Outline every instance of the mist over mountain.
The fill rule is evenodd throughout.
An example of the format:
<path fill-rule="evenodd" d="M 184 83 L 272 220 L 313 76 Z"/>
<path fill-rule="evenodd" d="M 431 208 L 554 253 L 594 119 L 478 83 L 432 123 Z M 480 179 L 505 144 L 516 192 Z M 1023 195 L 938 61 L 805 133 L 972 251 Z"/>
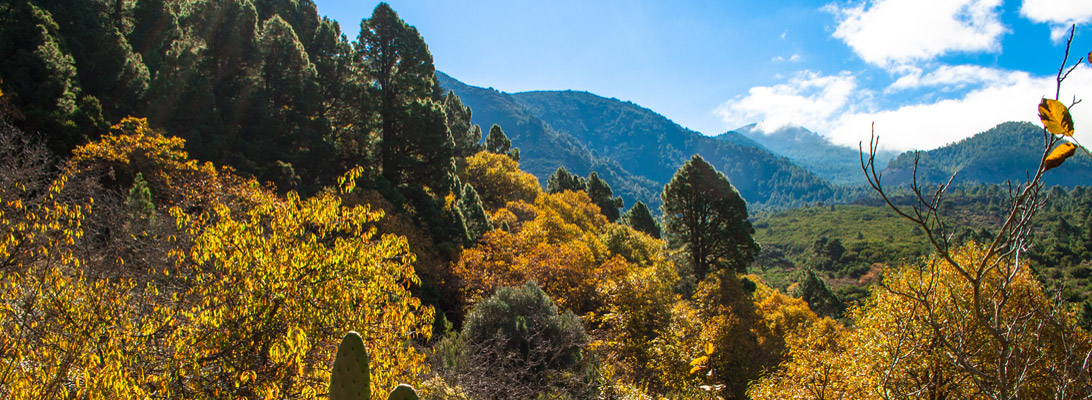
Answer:
<path fill-rule="evenodd" d="M 732 131 L 759 144 L 775 154 L 788 158 L 798 165 L 837 185 L 865 185 L 866 181 L 861 169 L 859 149 L 834 144 L 826 138 L 803 127 L 793 126 L 782 127 L 772 132 L 767 132 L 757 128 L 757 124 L 750 124 Z M 883 166 L 899 154 L 894 151 L 880 151 L 877 155 L 877 164 Z M 735 140 L 736 135 L 726 133 L 716 137 L 723 140 Z"/>
<path fill-rule="evenodd" d="M 472 121 L 485 127 L 495 123 L 500 124 L 516 146 L 521 148 L 523 168 L 543 181 L 560 165 L 582 176 L 596 170 L 624 198 L 627 207 L 640 200 L 655 208 L 660 205 L 659 192 L 678 167 L 694 154 L 698 154 L 727 176 L 751 206 L 779 208 L 826 200 L 835 193 L 830 183 L 785 159 L 773 154 L 750 139 L 738 134 L 730 140 L 713 138 L 685 128 L 657 113 L 632 103 L 576 91 L 541 91 L 511 94 L 469 86 L 438 72 L 438 79 L 444 88 L 452 91 L 474 110 Z"/>

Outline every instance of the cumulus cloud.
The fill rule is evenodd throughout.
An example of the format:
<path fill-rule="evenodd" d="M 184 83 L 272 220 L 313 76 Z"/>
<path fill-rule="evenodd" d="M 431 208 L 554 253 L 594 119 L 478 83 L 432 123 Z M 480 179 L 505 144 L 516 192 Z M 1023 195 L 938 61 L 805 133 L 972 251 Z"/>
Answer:
<path fill-rule="evenodd" d="M 927 60 L 952 52 L 1000 51 L 1000 38 L 1007 31 L 1000 21 L 999 12 L 1000 0 L 871 0 L 858 5 L 845 8 L 832 4 L 823 8 L 836 15 L 838 24 L 833 36 L 844 41 L 863 60 L 872 64 L 889 67 L 916 61 Z"/>
<path fill-rule="evenodd" d="M 856 147 L 860 141 L 868 142 L 873 122 L 882 148 L 901 151 L 914 149 L 928 150 L 961 140 L 1006 121 L 1028 121 L 1038 123 L 1037 106 L 1042 97 L 1054 97 L 1054 76 L 1036 77 L 1025 72 L 997 70 L 973 66 L 943 66 L 928 73 L 917 72 L 916 78 L 901 78 L 896 82 L 904 89 L 973 82 L 977 87 L 957 97 L 884 109 L 877 107 L 869 91 L 858 91 L 857 78 L 846 72 L 829 77 L 805 70 L 786 83 L 773 86 L 752 88 L 747 95 L 721 104 L 716 111 L 728 125 L 736 127 L 755 122 L 762 131 L 770 132 L 786 126 L 803 126 L 827 137 L 837 144 Z M 1092 87 L 1092 68 L 1077 68 L 1064 83 L 1061 99 L 1068 104 L 1077 95 L 1092 96 L 1083 89 Z M 1077 129 L 1077 138 L 1083 144 L 1092 146 L 1092 97 L 1087 102 L 1077 105 L 1072 111 Z"/>
<path fill-rule="evenodd" d="M 837 75 L 823 75 L 810 71 L 801 71 L 786 83 L 767 87 L 753 87 L 745 96 L 722 103 L 715 111 L 725 122 L 733 126 L 739 126 L 758 121 L 758 128 L 770 132 L 789 125 L 800 125 L 808 127 L 829 126 L 833 117 L 850 107 L 849 102 L 858 89 L 856 78 L 847 72 L 843 72 Z"/>
<path fill-rule="evenodd" d="M 1024 0 L 1020 10 L 1020 14 L 1031 21 L 1039 23 L 1049 23 L 1051 27 L 1051 37 L 1055 42 L 1062 40 L 1068 33 L 1070 25 L 1086 23 L 1092 20 L 1092 1 L 1084 0 Z"/>
<path fill-rule="evenodd" d="M 925 88 L 938 88 L 942 90 L 953 90 L 966 88 L 971 85 L 995 83 L 1005 80 L 1013 80 L 1019 77 L 1018 73 L 1005 71 L 974 65 L 942 65 L 927 74 L 920 68 L 915 67 L 907 68 L 905 73 L 885 90 L 890 93 L 905 90 Z"/>
<path fill-rule="evenodd" d="M 1055 83 L 1053 77 L 1035 77 L 1023 72 L 995 72 L 1004 75 L 1002 79 L 993 80 L 959 98 L 939 100 L 931 103 L 907 105 L 893 109 L 870 112 L 846 112 L 838 115 L 829 126 L 815 128 L 820 132 L 825 133 L 833 142 L 854 147 L 861 141 L 867 142 L 873 121 L 883 148 L 899 150 L 930 149 L 954 142 L 991 128 L 999 123 L 1007 121 L 1028 121 L 1038 123 L 1037 106 L 1042 96 L 1053 97 Z M 1064 82 L 1061 99 L 1068 104 L 1075 95 L 1080 96 L 1085 88 L 1092 87 L 1092 68 L 1079 68 Z M 1092 107 L 1083 103 L 1076 106 L 1072 111 L 1077 129 L 1077 138 L 1084 145 L 1092 144 L 1092 129 L 1081 129 L 1082 120 L 1092 128 Z M 1089 97 L 1092 93 L 1083 93 Z"/>

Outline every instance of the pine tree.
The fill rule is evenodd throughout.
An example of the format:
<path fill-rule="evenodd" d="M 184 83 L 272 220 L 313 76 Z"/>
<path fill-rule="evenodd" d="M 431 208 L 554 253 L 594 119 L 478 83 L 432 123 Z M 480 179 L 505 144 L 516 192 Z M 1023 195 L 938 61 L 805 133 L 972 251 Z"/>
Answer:
<path fill-rule="evenodd" d="M 459 207 L 462 211 L 466 224 L 469 239 L 471 244 L 477 242 L 478 239 L 487 232 L 493 230 L 494 226 L 489 216 L 485 211 L 477 191 L 469 184 L 464 184 L 462 192 L 459 201 Z"/>
<path fill-rule="evenodd" d="M 727 269 L 743 273 L 758 253 L 760 248 L 753 238 L 754 229 L 748 220 L 746 203 L 724 175 L 716 170 L 698 155 L 694 155 L 691 159 L 678 169 L 661 194 L 663 215 L 666 231 L 671 247 L 685 250 L 688 254 L 689 261 L 698 280 L 703 280 L 707 273 L 717 269 Z"/>
<path fill-rule="evenodd" d="M 615 197 L 609 185 L 603 180 L 599 178 L 597 172 L 592 172 L 586 182 L 586 191 L 593 202 L 600 207 L 602 213 L 611 222 L 617 221 L 619 217 L 619 213 L 618 209 L 624 206 L 622 197 Z"/>
<path fill-rule="evenodd" d="M 586 190 L 586 181 L 581 177 L 570 173 L 562 166 L 557 169 L 548 179 L 546 189 L 547 193 L 553 194 L 562 192 L 567 190 L 572 191 L 582 191 Z"/>
<path fill-rule="evenodd" d="M 381 171 L 384 178 L 397 185 L 405 184 L 438 187 L 449 169 L 453 167 L 452 158 L 455 147 L 454 139 L 447 128 L 445 110 L 433 97 L 436 86 L 434 79 L 435 68 L 426 44 L 414 27 L 408 25 L 385 3 L 379 3 L 370 18 L 362 21 L 357 46 L 359 59 L 366 77 L 372 80 L 371 88 L 378 100 L 382 137 L 379 142 Z"/>
<path fill-rule="evenodd" d="M 448 128 L 454 138 L 455 146 L 455 154 L 459 157 L 468 157 L 478 152 L 481 148 L 480 142 L 482 138 L 482 134 L 480 126 L 471 122 L 472 114 L 470 107 L 463 105 L 460 98 L 450 91 L 443 98 L 443 103 L 446 115 L 446 119 Z"/>
<path fill-rule="evenodd" d="M 156 221 L 156 215 L 155 206 L 153 202 L 150 189 L 142 174 L 138 172 L 135 177 L 124 204 L 127 210 L 127 215 L 131 223 L 148 224 L 154 224 Z"/>
<path fill-rule="evenodd" d="M 637 201 L 630 209 L 621 215 L 619 222 L 658 239 L 661 235 L 661 228 L 659 224 L 651 214 L 650 210 L 643 202 Z"/>
<path fill-rule="evenodd" d="M 845 307 L 843 303 L 829 288 L 821 278 L 810 269 L 806 269 L 799 282 L 799 287 L 802 299 L 809 304 L 809 307 L 817 314 L 834 318 L 839 318 L 844 310 Z"/>
<path fill-rule="evenodd" d="M 506 154 L 510 151 L 511 144 L 510 140 L 499 125 L 493 124 L 490 129 L 485 144 L 486 150 L 498 154 Z"/>

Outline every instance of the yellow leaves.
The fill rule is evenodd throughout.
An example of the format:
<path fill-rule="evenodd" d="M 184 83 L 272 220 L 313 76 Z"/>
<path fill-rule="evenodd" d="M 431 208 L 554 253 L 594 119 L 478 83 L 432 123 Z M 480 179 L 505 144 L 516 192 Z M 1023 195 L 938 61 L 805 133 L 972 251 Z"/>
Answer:
<path fill-rule="evenodd" d="M 1062 142 L 1050 152 L 1044 163 L 1045 170 L 1049 170 L 1056 167 L 1060 166 L 1063 162 L 1074 154 L 1077 146 L 1069 142 Z"/>
<path fill-rule="evenodd" d="M 467 181 L 477 190 L 486 210 L 494 211 L 504 206 L 507 202 L 520 200 L 532 203 L 541 192 L 538 180 L 531 174 L 520 170 L 518 162 L 505 155 L 492 153 L 483 151 L 467 158 Z"/>
<path fill-rule="evenodd" d="M 709 356 L 701 356 L 696 358 L 689 363 L 692 367 L 688 373 L 692 375 L 703 370 L 707 369 L 706 362 L 707 364 Z"/>
<path fill-rule="evenodd" d="M 426 338 L 431 334 L 432 310 L 421 305 L 406 288 L 418 281 L 403 237 L 388 234 L 377 238 L 372 224 L 383 215 L 364 206 L 345 207 L 338 194 L 324 193 L 306 200 L 291 195 L 282 200 L 269 195 L 254 198 L 260 202 L 241 215 L 222 205 L 215 206 L 216 218 L 185 220 L 180 213 L 178 222 L 196 235 L 187 270 L 196 272 L 193 298 L 201 299 L 200 306 L 184 311 L 187 320 L 197 321 L 178 346 L 187 354 L 183 360 L 197 360 L 221 353 L 252 359 L 260 349 L 267 348 L 270 362 L 257 377 L 247 378 L 246 384 L 258 393 L 266 393 L 266 388 L 284 381 L 307 382 L 278 395 L 291 397 L 323 392 L 319 386 L 329 378 L 324 375 L 333 354 L 314 350 L 339 340 L 335 335 L 352 329 L 362 333 L 372 347 L 374 388 L 395 386 L 396 382 L 414 382 L 425 369 L 422 356 L 411 346 L 402 345 L 407 338 Z M 207 370 L 214 365 L 224 369 L 225 378 L 239 383 L 239 371 L 231 372 L 232 360 L 220 357 L 211 359 L 188 369 Z M 339 182 L 344 192 L 350 191 L 355 172 L 350 171 Z M 268 323 L 283 327 L 272 336 L 262 333 Z"/>
<path fill-rule="evenodd" d="M 689 371 L 690 376 L 698 372 L 708 369 L 707 362 L 708 364 L 709 359 L 713 354 L 715 350 L 715 347 L 713 343 L 706 343 L 704 351 L 705 351 L 705 355 L 700 356 L 691 361 L 689 365 L 693 367 Z"/>
<path fill-rule="evenodd" d="M 1043 124 L 1050 133 L 1058 135 L 1072 136 L 1074 132 L 1074 126 L 1071 114 L 1066 106 L 1057 100 L 1043 98 L 1038 108 L 1039 115 Z"/>

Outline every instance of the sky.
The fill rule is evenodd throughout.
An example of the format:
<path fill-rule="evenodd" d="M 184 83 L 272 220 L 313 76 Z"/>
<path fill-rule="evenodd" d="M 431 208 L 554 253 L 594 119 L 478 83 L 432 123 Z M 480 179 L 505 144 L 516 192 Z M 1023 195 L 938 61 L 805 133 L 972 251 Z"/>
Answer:
<path fill-rule="evenodd" d="M 467 84 L 513 93 L 537 90 L 577 90 L 636 103 L 706 135 L 716 135 L 754 122 L 767 133 L 786 126 L 802 126 L 839 144 L 856 147 L 861 140 L 867 145 L 873 126 L 883 148 L 893 150 L 930 149 L 949 144 L 1009 120 L 1038 122 L 1037 106 L 1042 97 L 1055 98 L 1056 83 L 1071 25 L 1076 24 L 1068 65 L 1092 51 L 1092 0 L 954 0 L 774 1 L 532 0 L 391 0 L 387 1 L 407 24 L 415 26 L 428 45 L 437 69 Z M 1068 105 L 1083 96 L 1089 100 L 1072 108 L 1077 141 L 1092 146 L 1092 65 L 1084 61 L 1063 81 L 1060 99 Z M 356 40 L 361 19 L 369 17 L 377 2 L 356 0 L 316 0 L 320 13 L 338 21 L 349 40 Z"/>

